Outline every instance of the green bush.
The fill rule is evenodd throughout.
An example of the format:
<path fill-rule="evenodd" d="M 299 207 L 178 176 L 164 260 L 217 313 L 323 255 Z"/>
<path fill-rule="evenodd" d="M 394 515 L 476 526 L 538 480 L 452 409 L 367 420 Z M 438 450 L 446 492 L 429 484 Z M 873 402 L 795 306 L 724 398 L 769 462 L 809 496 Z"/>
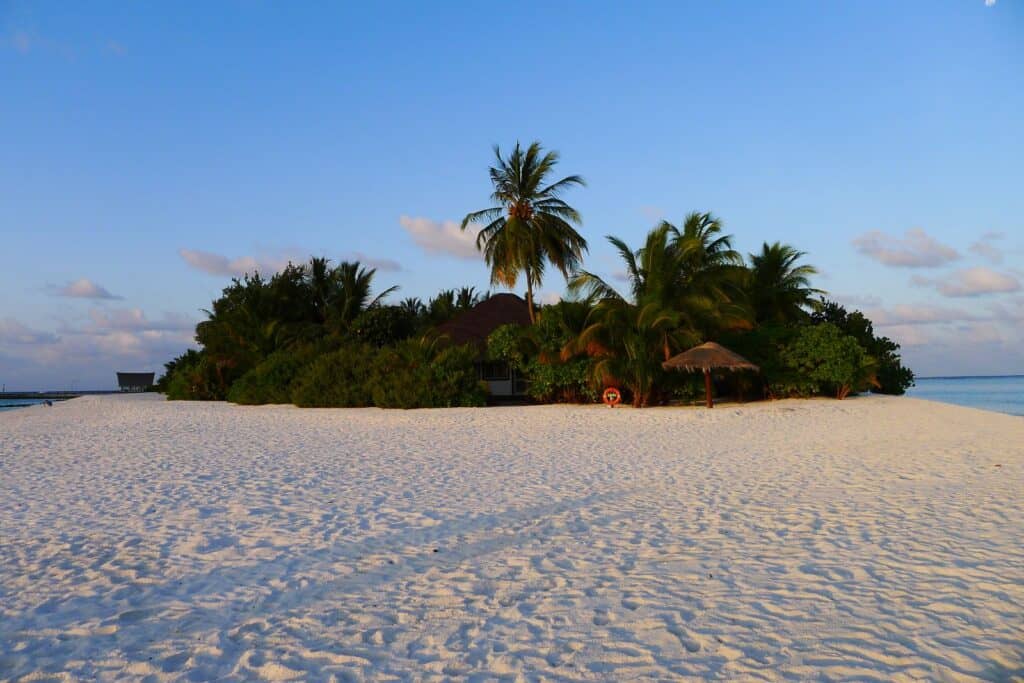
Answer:
<path fill-rule="evenodd" d="M 903 366 L 901 357 L 899 353 L 900 345 L 887 337 L 875 337 L 872 322 L 859 311 L 847 312 L 845 308 L 838 303 L 822 299 L 818 310 L 813 314 L 812 319 L 816 324 L 830 323 L 838 327 L 843 333 L 853 337 L 861 346 L 877 362 L 876 375 L 877 383 L 871 388 L 873 392 L 885 394 L 900 395 L 904 394 L 908 388 L 914 386 L 914 373 L 908 368 Z"/>
<path fill-rule="evenodd" d="M 526 374 L 529 379 L 527 393 L 535 400 L 542 402 L 560 402 L 577 403 L 594 402 L 599 399 L 599 393 L 591 382 L 593 361 L 588 358 L 578 358 L 563 362 L 543 363 L 533 358 L 527 365 Z"/>
<path fill-rule="evenodd" d="M 313 361 L 316 352 L 310 347 L 304 347 L 294 350 L 285 350 L 274 352 L 258 365 L 234 382 L 227 394 L 227 399 L 232 402 L 245 405 L 276 404 L 290 403 L 293 383 L 304 368 Z"/>
<path fill-rule="evenodd" d="M 225 398 L 223 371 L 205 352 L 191 352 L 177 359 L 166 383 L 166 395 L 169 400 L 221 400 Z"/>
<path fill-rule="evenodd" d="M 832 393 L 838 398 L 843 400 L 850 392 L 867 390 L 874 382 L 874 362 L 853 337 L 843 334 L 839 328 L 829 322 L 799 328 L 791 342 L 783 350 L 781 356 L 783 361 L 798 374 L 802 381 L 811 385 L 817 393 Z"/>
<path fill-rule="evenodd" d="M 422 408 L 484 405 L 486 401 L 486 388 L 478 379 L 475 363 L 477 352 L 470 346 L 444 347 L 434 342 L 423 340 L 408 340 L 395 346 L 382 349 L 374 359 L 370 375 L 373 403 L 380 408 Z"/>
<path fill-rule="evenodd" d="M 398 306 L 375 306 L 366 310 L 357 317 L 352 325 L 351 332 L 355 339 L 376 348 L 392 345 L 408 338 L 415 333 L 418 323 L 418 317 L 412 310 Z"/>
<path fill-rule="evenodd" d="M 337 350 L 320 356 L 303 370 L 292 384 L 291 397 L 293 404 L 302 407 L 362 407 L 371 405 L 371 398 L 367 383 L 376 352 L 367 345 L 353 345 L 343 347 Z"/>

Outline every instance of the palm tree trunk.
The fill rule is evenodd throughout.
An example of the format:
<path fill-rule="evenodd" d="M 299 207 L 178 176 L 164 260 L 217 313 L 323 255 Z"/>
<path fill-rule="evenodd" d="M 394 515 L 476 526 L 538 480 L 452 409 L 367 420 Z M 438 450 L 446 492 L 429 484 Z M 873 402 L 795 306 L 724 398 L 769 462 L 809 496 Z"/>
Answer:
<path fill-rule="evenodd" d="M 533 304 L 533 294 L 531 274 L 529 268 L 526 269 L 527 289 L 527 296 L 526 300 L 528 306 L 529 316 L 531 324 L 535 324 L 535 316 Z"/>

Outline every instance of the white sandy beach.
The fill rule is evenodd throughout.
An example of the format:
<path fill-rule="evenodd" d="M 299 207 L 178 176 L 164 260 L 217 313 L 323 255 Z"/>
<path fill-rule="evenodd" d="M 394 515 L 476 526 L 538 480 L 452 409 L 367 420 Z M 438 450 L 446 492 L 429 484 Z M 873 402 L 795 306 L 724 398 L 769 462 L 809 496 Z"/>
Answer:
<path fill-rule="evenodd" d="M 793 401 L 702 409 L 616 409 L 556 406 L 418 411 L 326 410 L 165 402 L 154 396 L 89 397 L 0 415 L 0 679 L 23 680 L 581 680 L 1020 680 L 1024 671 L 1024 419 L 903 398 Z"/>

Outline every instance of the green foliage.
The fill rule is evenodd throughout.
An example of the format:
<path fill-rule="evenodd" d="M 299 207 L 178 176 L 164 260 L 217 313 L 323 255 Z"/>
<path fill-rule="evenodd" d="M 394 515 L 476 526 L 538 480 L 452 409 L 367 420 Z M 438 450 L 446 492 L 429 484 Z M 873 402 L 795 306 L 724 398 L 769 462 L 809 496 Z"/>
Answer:
<path fill-rule="evenodd" d="M 222 378 L 222 368 L 204 352 L 189 352 L 177 360 L 168 380 L 166 393 L 168 400 L 223 400 L 225 396 L 225 384 Z"/>
<path fill-rule="evenodd" d="M 539 142 L 533 142 L 524 150 L 518 142 L 506 159 L 495 146 L 496 165 L 489 170 L 493 187 L 492 200 L 497 205 L 466 215 L 461 224 L 463 231 L 471 224 L 482 224 L 477 237 L 477 245 L 491 269 L 491 283 L 513 287 L 521 274 L 525 275 L 530 320 L 534 321 L 533 290 L 541 284 L 546 264 L 550 263 L 566 278 L 579 267 L 587 247 L 586 241 L 574 228 L 582 222 L 579 214 L 560 197 L 569 187 L 585 185 L 581 177 L 572 175 L 551 183 L 548 179 L 560 159 L 557 152 L 544 152 Z"/>
<path fill-rule="evenodd" d="M 161 377 L 157 380 L 154 386 L 155 391 L 166 394 L 168 390 L 168 387 L 174 373 L 179 367 L 192 366 L 196 365 L 200 359 L 200 353 L 194 349 L 190 349 L 181 355 L 171 360 L 164 364 L 164 372 Z"/>
<path fill-rule="evenodd" d="M 816 391 L 822 393 L 832 392 L 840 400 L 853 391 L 866 390 L 874 380 L 874 360 L 866 354 L 864 350 L 853 337 L 846 335 L 837 327 L 828 322 L 817 325 L 800 327 L 793 338 L 782 350 L 781 357 L 783 362 L 798 373 L 801 378 L 814 385 Z"/>
<path fill-rule="evenodd" d="M 511 368 L 520 371 L 525 371 L 530 353 L 530 342 L 527 328 L 516 324 L 506 324 L 497 328 L 489 335 L 486 345 L 486 360 L 506 362 Z"/>
<path fill-rule="evenodd" d="M 807 310 L 817 307 L 813 297 L 822 292 L 810 286 L 810 277 L 818 273 L 815 267 L 798 263 L 805 254 L 788 245 L 777 242 L 770 245 L 764 242 L 760 253 L 750 254 L 750 265 L 747 281 L 747 297 L 753 312 L 755 321 L 760 324 L 780 324 L 806 321 Z"/>
<path fill-rule="evenodd" d="M 376 348 L 392 345 L 410 337 L 416 332 L 418 324 L 417 316 L 406 307 L 398 306 L 375 306 L 364 311 L 352 322 L 351 335 L 358 341 Z"/>
<path fill-rule="evenodd" d="M 829 323 L 835 325 L 846 334 L 855 338 L 858 342 L 877 363 L 877 385 L 871 391 L 884 394 L 903 395 L 908 388 L 914 385 L 914 374 L 910 369 L 903 366 L 899 353 L 900 345 L 886 337 L 876 337 L 870 320 L 859 311 L 848 312 L 838 303 L 822 299 L 819 308 L 812 317 L 815 323 Z"/>
<path fill-rule="evenodd" d="M 617 299 L 605 299 L 594 308 L 594 321 L 575 342 L 575 350 L 582 351 L 593 345 L 601 349 L 591 369 L 595 387 L 616 386 L 631 391 L 633 407 L 644 407 L 653 403 L 664 386 L 665 372 L 661 365 L 668 357 L 668 349 L 678 347 L 678 318 L 674 311 L 660 308 L 655 302 L 640 306 Z"/>
<path fill-rule="evenodd" d="M 315 359 L 314 347 L 306 346 L 291 350 L 282 350 L 273 353 L 264 360 L 233 383 L 227 394 L 227 401 L 245 405 L 280 404 L 290 403 L 293 383 L 302 370 Z"/>
<path fill-rule="evenodd" d="M 380 408 L 422 408 L 484 405 L 486 401 L 486 388 L 478 379 L 475 364 L 476 350 L 468 346 L 452 347 L 444 346 L 430 340 L 414 340 L 410 339 L 380 351 L 373 361 L 370 373 L 373 403 Z"/>
<path fill-rule="evenodd" d="M 334 351 L 322 355 L 302 370 L 291 385 L 291 401 L 299 407 L 364 407 L 372 404 L 368 383 L 370 376 L 370 369 L 377 352 L 367 345 L 346 345 Z"/>
<path fill-rule="evenodd" d="M 588 358 L 576 358 L 563 362 L 545 363 L 536 358 L 532 358 L 524 369 L 529 381 L 527 392 L 532 399 L 542 402 L 558 402 L 577 403 L 594 402 L 599 399 L 599 393 L 594 387 L 593 378 L 593 360 Z"/>

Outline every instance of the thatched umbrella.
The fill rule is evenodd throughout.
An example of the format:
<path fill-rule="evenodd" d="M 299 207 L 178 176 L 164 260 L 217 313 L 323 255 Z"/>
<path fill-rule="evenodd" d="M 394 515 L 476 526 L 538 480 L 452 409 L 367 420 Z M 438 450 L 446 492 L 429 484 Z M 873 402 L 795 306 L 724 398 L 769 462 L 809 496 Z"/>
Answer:
<path fill-rule="evenodd" d="M 734 371 L 743 370 L 759 371 L 760 368 L 737 354 L 713 342 L 708 342 L 678 354 L 662 364 L 664 369 L 680 369 L 688 371 L 703 370 L 705 379 L 706 397 L 706 404 L 709 409 L 713 407 L 711 374 L 712 369 L 722 368 Z"/>

